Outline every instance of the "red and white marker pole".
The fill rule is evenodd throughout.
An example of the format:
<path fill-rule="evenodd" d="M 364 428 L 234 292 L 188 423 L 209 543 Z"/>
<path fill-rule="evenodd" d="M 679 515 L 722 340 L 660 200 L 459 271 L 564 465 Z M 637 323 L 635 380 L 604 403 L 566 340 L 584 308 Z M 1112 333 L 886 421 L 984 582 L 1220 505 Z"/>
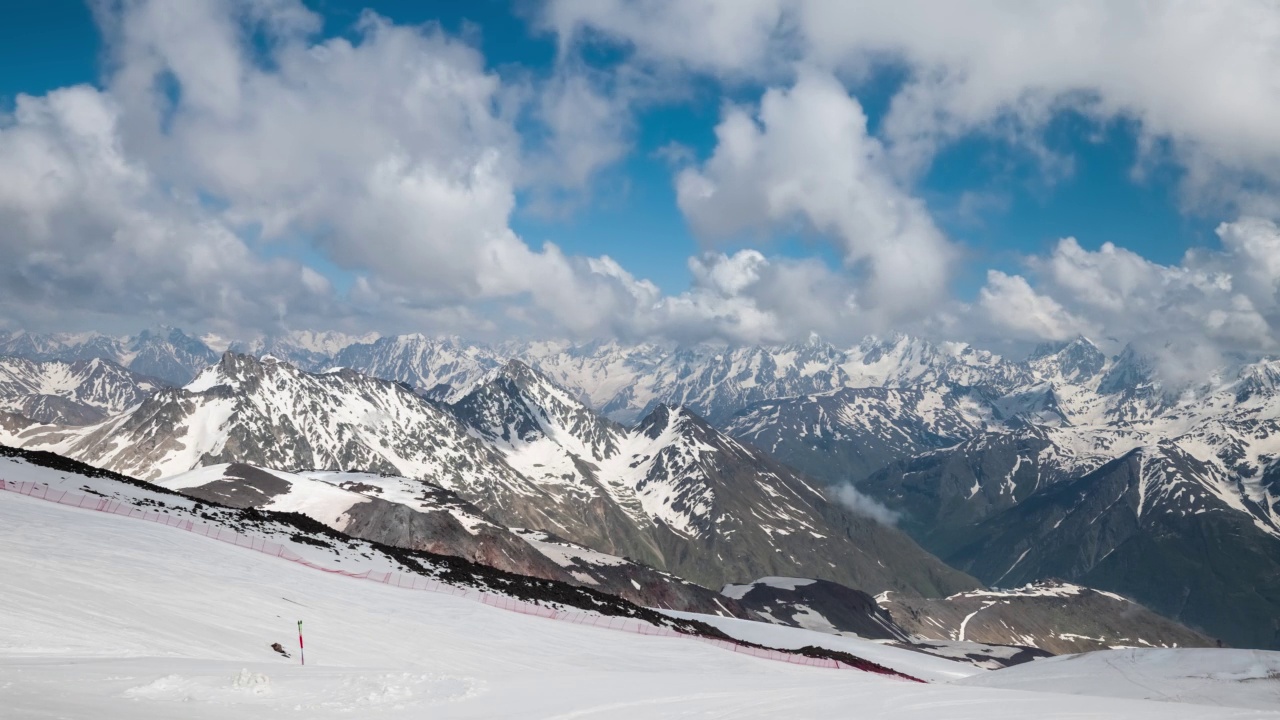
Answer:
<path fill-rule="evenodd" d="M 305 665 L 305 654 L 302 630 L 302 622 L 300 619 L 298 622 L 299 643 L 300 655 L 300 661 L 302 665 Z"/>

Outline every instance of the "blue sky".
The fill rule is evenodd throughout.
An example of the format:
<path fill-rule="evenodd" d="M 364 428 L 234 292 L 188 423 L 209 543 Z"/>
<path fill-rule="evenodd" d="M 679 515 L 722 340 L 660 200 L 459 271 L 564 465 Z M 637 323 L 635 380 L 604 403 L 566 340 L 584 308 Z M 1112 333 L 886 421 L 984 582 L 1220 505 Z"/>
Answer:
<path fill-rule="evenodd" d="M 1274 53 L 1221 59 L 1239 64 L 1199 78 L 1171 66 L 1186 55 L 1186 46 L 1159 47 L 1176 14 L 1160 23 L 1091 5 L 1083 21 L 1113 30 L 1115 37 L 1063 36 L 1051 4 L 1016 12 L 984 2 L 953 18 L 926 18 L 892 3 L 863 2 L 837 8 L 850 22 L 834 22 L 815 0 L 770 0 L 749 8 L 703 0 L 682 4 L 557 0 L 438 2 L 399 0 L 209 0 L 173 12 L 206 13 L 181 30 L 161 28 L 153 2 L 106 4 L 102 16 L 139 32 L 106 39 L 87 6 L 75 0 L 0 5 L 0 107 L 10 113 L 20 92 L 34 97 L 86 82 L 119 117 L 113 132 L 130 163 L 153 180 L 147 213 L 160 195 L 203 198 L 196 225 L 222 224 L 236 234 L 264 277 L 283 271 L 310 297 L 255 298 L 249 289 L 207 288 L 222 306 L 194 300 L 182 318 L 154 290 L 117 321 L 164 319 L 253 333 L 302 324 L 448 331 L 456 326 L 543 333 L 776 341 L 805 330 L 883 331 L 898 329 L 1043 339 L 1087 331 L 1121 338 L 1139 332 L 1092 305 L 1090 296 L 1169 286 L 1171 279 L 1228 272 L 1239 252 L 1222 244 L 1216 228 L 1252 217 L 1268 222 L 1280 152 L 1249 112 L 1198 112 L 1227 70 L 1243 85 L 1274 76 Z M 502 275 L 511 271 L 463 264 L 419 283 L 400 269 L 433 256 L 403 236 L 371 239 L 384 225 L 342 229 L 355 210 L 325 213 L 288 206 L 286 227 L 264 236 L 270 220 L 255 200 L 297 204 L 300 185 L 237 188 L 229 178 L 262 178 L 252 167 L 227 168 L 187 144 L 221 111 L 192 103 L 202 61 L 183 65 L 182 46 L 221 41 L 253 69 L 242 81 L 279 80 L 301 93 L 319 78 L 285 77 L 266 57 L 343 38 L 371 58 L 378 51 L 360 20 L 369 10 L 419 39 L 404 62 L 442 52 L 432 37 L 473 48 L 481 73 L 498 81 L 476 107 L 492 117 L 461 121 L 454 142 L 462 153 L 443 165 L 438 147 L 407 158 L 453 171 L 491 150 L 503 159 L 497 204 L 478 213 L 482 226 L 493 213 L 520 239 L 480 253 L 524 258 L 530 273 L 562 278 L 557 289 Z M 862 215 L 844 213 L 838 196 L 821 208 L 802 198 L 791 208 L 760 209 L 762 198 L 791 182 L 821 189 L 802 166 L 782 168 L 798 136 L 760 116 L 764 96 L 798 105 L 802 77 L 835 78 L 843 95 L 811 100 L 866 113 L 865 158 L 850 158 L 848 206 L 865 205 Z M 145 130 L 145 97 L 128 95 L 119 80 L 135 69 L 109 59 L 140 48 L 155 55 L 181 89 L 180 130 Z M 885 276 L 895 242 L 918 256 L 923 286 L 944 285 L 927 303 L 874 286 L 911 281 Z M 756 164 L 734 169 L 715 131 L 737 108 L 756 123 Z M 1195 312 L 1217 332 L 1233 295 L 1183 289 L 1175 297 L 1209 303 Z M 604 289 L 593 257 L 613 258 L 631 277 L 654 282 L 658 296 L 627 282 Z M 415 147 L 423 127 L 400 117 L 372 153 Z M 451 228 L 430 252 L 492 241 L 494 229 Z M 1256 33 L 1265 4 L 1224 10 L 1221 26 Z M 301 34 L 276 39 L 255 17 L 309 17 Z M 370 76 L 364 82 L 377 97 L 396 98 L 419 79 Z M 563 87 L 587 88 L 558 120 L 541 104 Z M 570 304 L 621 303 L 614 313 L 562 313 L 566 284 L 581 292 Z M 556 165 L 577 146 L 602 153 L 571 181 L 572 169 Z M 278 121 L 273 109 L 239 109 L 238 128 L 261 128 Z M 49 269 L 24 266 L 10 283 L 30 289 L 51 284 Z M 9 301 L 3 322 L 11 327 L 51 321 Z M 231 297 L 245 307 L 278 307 L 271 318 L 233 317 Z M 237 37 L 196 37 L 220 17 L 239 28 Z M 923 227 L 924 239 L 865 235 L 882 228 Z M 845 308 L 827 318 L 793 314 L 825 303 Z M 421 232 L 433 234 L 441 207 L 427 212 Z M 361 180 L 354 175 L 334 182 L 338 198 Z M 23 121 L 10 115 L 8 138 L 18 145 Z M 1134 298 L 1133 306 L 1168 307 L 1169 299 Z M 83 315 L 85 325 L 100 321 L 105 300 Z M 1257 86 L 1261 117 L 1275 90 Z M 719 187 L 714 202 L 698 198 L 695 187 Z M 752 172 L 760 177 L 731 194 L 729 185 Z M 34 238 L 13 236 L 14 248 L 34 248 Z M 1026 323 L 998 311 L 1019 304 Z M 379 255 L 386 247 L 405 254 L 397 263 Z M 170 47 L 165 33 L 195 33 Z M 1182 266 L 1188 249 L 1197 249 L 1196 267 Z M 1270 309 L 1249 308 L 1269 328 Z M 1139 40 L 1152 57 L 1127 53 Z M 822 290 L 796 299 L 798 284 Z M 545 254 L 544 243 L 554 244 L 564 261 Z M 361 177 L 386 158 L 371 155 Z M 1206 58 L 1220 62 L 1206 34 Z M 905 214 L 877 217 L 883 206 Z M 1079 252 L 1060 243 L 1076 237 Z"/>
<path fill-rule="evenodd" d="M 1074 171 L 1065 178 L 1047 182 L 1034 160 L 998 142 L 977 138 L 956 145 L 940 155 L 918 186 L 944 230 L 967 247 L 974 261 L 956 281 L 962 295 L 975 293 L 988 267 L 1016 270 L 1021 253 L 1040 253 L 1064 236 L 1074 236 L 1089 249 L 1111 240 L 1161 263 L 1176 263 L 1188 247 L 1214 244 L 1214 219 L 1184 212 L 1177 203 L 1176 168 L 1162 167 L 1148 181 L 1136 182 L 1129 176 L 1136 159 L 1134 131 L 1120 122 L 1105 126 L 1065 116 L 1051 129 L 1051 148 L 1072 160 Z M 668 292 L 678 292 L 689 285 L 685 259 L 699 248 L 676 204 L 670 163 L 657 152 L 673 141 L 704 155 L 714 147 L 713 130 L 723 95 L 748 99 L 759 87 L 707 85 L 698 96 L 638 112 L 635 147 L 624 161 L 604 172 L 586 200 L 553 215 L 520 212 L 512 224 L 532 245 L 551 240 L 572 253 L 610 255 L 636 274 L 651 279 Z M 474 3 L 322 0 L 308 4 L 325 18 L 324 34 L 349 34 L 366 8 L 404 25 L 437 22 L 479 48 L 494 72 L 550 74 L 556 55 L 555 37 L 530 25 L 530 5 L 486 0 Z M 37 94 L 68 84 L 98 82 L 101 41 L 88 6 L 78 0 L 50 0 L 36 4 L 13 0 L 4 7 L 8 21 L 0 29 L 0 93 L 8 104 L 17 93 Z M 891 69 L 853 89 L 875 126 L 902 77 Z M 783 255 L 823 255 L 816 245 L 796 236 L 774 237 L 768 247 Z M 957 207 L 966 191 L 985 197 L 974 212 L 964 213 Z M 340 278 L 342 273 L 332 265 L 327 270 Z"/>

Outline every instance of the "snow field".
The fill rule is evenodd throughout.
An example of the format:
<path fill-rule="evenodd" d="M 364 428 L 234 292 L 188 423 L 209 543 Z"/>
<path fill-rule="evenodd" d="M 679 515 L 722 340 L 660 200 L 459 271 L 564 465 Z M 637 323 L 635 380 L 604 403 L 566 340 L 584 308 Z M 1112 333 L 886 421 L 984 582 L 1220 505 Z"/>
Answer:
<path fill-rule="evenodd" d="M 1049 690 L 1062 693 L 1265 709 L 1280 710 L 1280 651 L 1146 648 L 1116 650 L 1055 657 L 957 681 L 964 685 L 1031 690 Z"/>
<path fill-rule="evenodd" d="M 867 660 L 891 667 L 899 671 L 930 682 L 944 682 L 986 672 L 967 662 L 957 662 L 856 637 L 734 618 L 664 610 L 664 614 L 674 617 L 702 621 L 715 627 L 731 637 L 753 643 L 784 649 L 797 649 L 811 645 L 849 653 Z"/>
<path fill-rule="evenodd" d="M 1008 717 L 1257 718 L 1280 716 L 1252 711 L 909 683 L 868 674 L 801 667 L 750 658 L 681 639 L 640 636 L 541 620 L 441 594 L 411 592 L 327 574 L 156 524 L 77 509 L 0 492 L 0 716 L 20 718 L 69 717 L 119 718 L 360 717 L 623 717 L 832 717 L 856 712 L 860 717 L 996 719 Z M 309 664 L 303 668 L 269 650 L 272 641 L 296 649 L 296 620 L 304 620 Z"/>

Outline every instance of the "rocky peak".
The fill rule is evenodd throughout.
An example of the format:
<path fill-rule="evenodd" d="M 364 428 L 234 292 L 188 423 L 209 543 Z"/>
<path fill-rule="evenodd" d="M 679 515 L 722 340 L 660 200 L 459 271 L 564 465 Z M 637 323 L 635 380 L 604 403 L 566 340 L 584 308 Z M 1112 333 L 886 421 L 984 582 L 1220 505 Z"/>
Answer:
<path fill-rule="evenodd" d="M 1142 355 L 1131 345 L 1126 345 L 1120 353 L 1114 358 L 1110 367 L 1100 381 L 1098 391 L 1103 394 L 1132 393 L 1152 383 L 1153 365 L 1150 359 Z"/>
<path fill-rule="evenodd" d="M 659 438 L 673 426 L 678 424 L 683 414 L 682 409 L 677 406 L 672 406 L 665 403 L 659 403 L 641 421 L 637 427 L 639 433 L 651 439 L 655 440 Z"/>
<path fill-rule="evenodd" d="M 1047 379 L 1070 383 L 1086 383 L 1103 371 L 1106 364 L 1106 357 L 1092 341 L 1083 336 L 1078 336 L 1067 343 L 1042 345 L 1033 353 L 1029 363 L 1038 374 Z"/>
<path fill-rule="evenodd" d="M 1280 360 L 1269 360 L 1246 365 L 1241 369 L 1236 384 L 1236 399 L 1240 402 L 1259 395 L 1268 396 L 1275 394 L 1280 387 Z"/>

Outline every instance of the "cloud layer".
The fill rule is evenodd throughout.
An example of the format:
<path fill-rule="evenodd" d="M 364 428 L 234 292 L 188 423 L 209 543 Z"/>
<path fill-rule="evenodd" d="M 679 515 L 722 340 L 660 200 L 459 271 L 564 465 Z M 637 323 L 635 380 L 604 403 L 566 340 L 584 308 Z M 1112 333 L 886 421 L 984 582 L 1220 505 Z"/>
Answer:
<path fill-rule="evenodd" d="M 405 27 L 368 12 L 343 36 L 323 36 L 321 19 L 298 0 L 104 0 L 94 6 L 106 46 L 103 82 L 20 98 L 0 123 L 0 248 L 0 308 L 7 324 L 45 328 L 164 321 L 240 336 L 292 328 L 407 330 L 782 343 L 815 331 L 838 340 L 893 330 L 1031 342 L 1085 333 L 1177 357 L 1278 352 L 1280 241 L 1273 202 L 1280 180 L 1280 85 L 1280 11 L 1271 3 L 938 3 L 804 0 L 549 0 L 537 7 L 535 23 L 559 39 L 559 58 L 545 73 L 497 73 L 476 48 L 433 25 Z M 1035 156 L 1049 172 L 1069 164 L 1044 148 L 1044 129 L 1063 112 L 1135 123 L 1142 152 L 1135 177 L 1152 164 L 1173 161 L 1182 171 L 1185 208 L 1230 219 L 1219 228 L 1220 247 L 1194 250 L 1175 266 L 1161 266 L 1112 244 L 1090 251 L 1069 237 L 1014 272 L 992 270 L 973 300 L 956 300 L 950 282 L 967 251 L 940 230 L 915 185 L 938 151 L 967 136 L 994 135 Z M 632 153 L 640 115 L 655 103 L 681 102 L 699 78 L 735 100 L 721 106 L 710 149 L 681 155 L 672 177 L 678 207 L 703 245 L 689 253 L 689 290 L 671 296 L 610 258 L 570 255 L 554 244 L 531 247 L 510 224 L 517 211 L 563 214 L 590 200 L 596 178 Z M 905 78 L 874 130 L 852 86 L 886 66 Z M 770 237 L 786 235 L 829 244 L 839 261 L 771 256 Z M 603 64 L 586 61 L 602 45 L 614 54 Z"/>
<path fill-rule="evenodd" d="M 970 133 L 993 133 L 1042 151 L 1039 134 L 1056 113 L 1068 108 L 1098 119 L 1124 118 L 1138 123 L 1144 148 L 1148 153 L 1172 152 L 1187 171 L 1185 188 L 1189 202 L 1254 210 L 1273 207 L 1265 193 L 1251 192 L 1250 182 L 1280 183 L 1280 126 L 1270 120 L 1280 111 L 1280 87 L 1273 82 L 1280 59 L 1280 9 L 1267 0 L 1114 3 L 1094 0 L 1066 4 L 1046 0 L 939 3 L 928 0 L 876 1 L 872 0 L 548 0 L 542 20 L 568 44 L 602 39 L 628 47 L 636 64 L 718 76 L 732 82 L 786 83 L 800 67 L 820 68 L 855 80 L 879 65 L 894 64 L 907 71 L 907 81 L 894 97 L 882 134 L 905 171 L 920 170 L 943 145 Z"/>

